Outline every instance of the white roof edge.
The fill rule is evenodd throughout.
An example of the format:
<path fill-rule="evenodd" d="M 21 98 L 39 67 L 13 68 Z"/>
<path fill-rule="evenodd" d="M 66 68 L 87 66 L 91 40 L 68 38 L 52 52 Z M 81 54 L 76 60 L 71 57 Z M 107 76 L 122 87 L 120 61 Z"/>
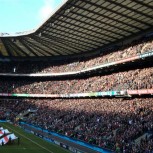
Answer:
<path fill-rule="evenodd" d="M 69 0 L 63 0 L 62 3 L 59 4 L 52 12 L 46 20 L 45 20 L 41 23 L 34 29 L 20 32 L 11 33 L 3 32 L 5 33 L 0 33 L 0 37 L 12 37 L 23 36 L 28 35 L 34 33 L 44 24 L 56 13 L 54 12 L 56 12 Z"/>

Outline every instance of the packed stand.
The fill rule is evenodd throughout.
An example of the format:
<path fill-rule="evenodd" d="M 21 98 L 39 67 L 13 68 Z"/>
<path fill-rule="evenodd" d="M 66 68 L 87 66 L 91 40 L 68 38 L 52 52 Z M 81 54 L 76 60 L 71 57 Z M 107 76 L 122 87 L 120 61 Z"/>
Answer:
<path fill-rule="evenodd" d="M 36 108 L 37 112 L 26 119 L 26 122 L 39 127 L 65 135 L 72 138 L 78 139 L 103 148 L 108 148 L 117 152 L 132 153 L 143 153 L 148 151 L 153 151 L 153 141 L 152 137 L 143 139 L 138 143 L 135 142 L 135 140 L 144 134 L 148 132 L 153 133 L 153 107 L 152 98 L 139 98 L 131 99 L 127 100 L 119 98 L 120 99 L 72 99 L 66 100 L 62 99 L 48 100 L 23 100 L 12 110 L 19 113 L 18 108 L 22 108 L 22 111 L 31 108 Z"/>
<path fill-rule="evenodd" d="M 18 102 L 18 100 L 11 100 L 7 99 L 9 100 L 5 99 L 7 100 L 0 100 L 0 120 L 5 120 L 9 119 L 14 120 L 15 117 L 19 112 L 17 108 Z"/>
<path fill-rule="evenodd" d="M 31 108 L 35 108 L 33 104 L 32 102 L 31 104 L 31 100 L 25 100 L 27 101 L 22 100 L 10 99 L 0 99 L 0 120 L 10 120 L 14 121 L 15 117 L 24 110 L 27 110 Z"/>
<path fill-rule="evenodd" d="M 100 65 L 107 63 L 116 61 L 134 56 L 141 54 L 145 52 L 149 52 L 153 50 L 153 41 L 150 41 L 146 42 L 144 41 L 140 43 L 135 45 L 130 45 L 124 46 L 117 51 L 109 53 L 109 50 L 108 50 L 106 55 L 102 55 L 98 57 L 92 58 L 87 60 L 81 61 L 78 60 L 74 62 L 65 63 L 65 64 L 61 62 L 56 65 L 55 66 L 55 62 L 53 63 L 52 63 L 45 61 L 41 61 L 44 63 L 33 61 L 35 62 L 24 62 L 20 63 L 16 62 L 4 62 L 6 63 L 1 62 L 0 64 L 1 70 L 0 68 L 0 73 L 50 73 L 58 73 L 62 72 L 79 71 L 83 69 L 88 68 L 95 66 Z M 30 66 L 30 70 L 29 68 Z"/>
<path fill-rule="evenodd" d="M 0 93 L 17 93 L 38 94 L 61 94 L 74 93 L 95 92 L 103 91 L 118 90 L 130 90 L 149 89 L 153 89 L 153 67 L 149 68 L 139 69 L 115 73 L 109 75 L 90 77 L 91 78 L 81 79 L 77 80 L 77 79 L 72 80 L 46 81 L 31 81 L 25 80 L 23 81 L 19 80 L 15 81 L 11 80 L 0 80 L 0 85 L 4 88 L 0 88 Z"/>
<path fill-rule="evenodd" d="M 80 61 L 72 63 L 66 65 L 58 66 L 53 66 L 53 68 L 47 68 L 42 71 L 43 73 L 52 72 L 56 73 L 61 72 L 78 71 L 95 66 L 96 66 L 108 63 L 131 57 L 142 54 L 142 53 L 146 52 L 153 51 L 153 41 L 149 41 L 151 42 L 144 42 L 140 44 L 124 47 L 126 46 L 124 46 L 117 51 L 109 53 L 109 54 L 98 56 L 100 57 L 89 59 L 91 60 L 84 61 Z"/>

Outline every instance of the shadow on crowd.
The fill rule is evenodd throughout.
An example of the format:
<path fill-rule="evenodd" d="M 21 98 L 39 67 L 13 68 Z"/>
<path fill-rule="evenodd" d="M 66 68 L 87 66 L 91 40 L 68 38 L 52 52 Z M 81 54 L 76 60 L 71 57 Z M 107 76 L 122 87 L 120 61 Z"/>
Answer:
<path fill-rule="evenodd" d="M 109 98 L 105 99 L 48 99 L 44 100 L 40 99 L 35 100 L 33 99 L 3 99 L 0 106 L 1 110 L 0 119 L 9 119 L 16 123 L 16 117 L 21 113 L 26 114 L 22 118 L 22 120 L 29 124 L 35 125 L 35 126 L 67 136 L 76 139 L 87 142 L 87 143 L 112 150 L 121 150 L 119 151 L 127 150 L 130 152 L 139 150 L 141 152 L 148 150 L 153 150 L 153 141 L 152 137 L 153 127 L 153 122 L 152 118 L 153 114 L 153 107 L 152 98 L 132 98 L 128 99 L 120 98 Z M 141 140 L 137 142 L 137 138 L 138 140 L 141 136 Z M 32 112 L 28 111 L 29 110 L 36 110 Z M 24 113 L 27 111 L 30 113 Z M 143 136 L 145 133 L 145 137 Z"/>

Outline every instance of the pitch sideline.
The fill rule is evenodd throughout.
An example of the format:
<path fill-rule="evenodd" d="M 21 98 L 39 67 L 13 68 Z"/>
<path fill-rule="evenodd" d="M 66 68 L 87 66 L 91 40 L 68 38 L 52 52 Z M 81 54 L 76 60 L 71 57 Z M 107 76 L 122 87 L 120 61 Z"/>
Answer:
<path fill-rule="evenodd" d="M 38 146 L 51 153 L 55 153 L 47 149 L 41 145 L 27 137 L 15 130 L 14 130 L 6 125 L 5 125 L 7 128 L 12 130 L 13 131 L 14 131 L 20 135 L 28 140 L 29 140 Z"/>

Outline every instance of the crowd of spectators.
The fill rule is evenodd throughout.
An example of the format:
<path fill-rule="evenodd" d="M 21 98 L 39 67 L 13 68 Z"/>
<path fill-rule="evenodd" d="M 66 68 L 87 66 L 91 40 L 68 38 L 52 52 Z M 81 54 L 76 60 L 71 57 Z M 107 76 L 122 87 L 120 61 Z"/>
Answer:
<path fill-rule="evenodd" d="M 55 73 L 64 72 L 74 71 L 78 71 L 95 66 L 96 66 L 108 63 L 131 57 L 141 54 L 145 52 L 148 52 L 153 50 L 153 41 L 151 41 L 146 43 L 146 42 L 135 45 L 130 46 L 126 47 L 124 46 L 117 51 L 109 53 L 105 55 L 100 54 L 102 55 L 101 56 L 94 58 L 91 59 L 86 61 L 80 61 L 64 65 L 58 66 L 54 66 L 50 68 L 50 67 L 47 68 L 42 71 L 44 73 L 51 72 Z"/>
<path fill-rule="evenodd" d="M 153 107 L 152 98 L 145 98 L 125 99 L 119 98 L 117 99 L 62 99 L 46 100 L 35 99 L 0 100 L 0 119 L 8 119 L 14 121 L 19 114 L 24 112 L 29 109 L 33 109 L 37 110 L 34 114 L 27 116 L 26 121 L 27 122 L 45 129 L 59 133 L 73 138 L 78 139 L 103 148 L 108 148 L 117 152 L 132 153 L 151 153 L 153 150 L 153 139 L 147 137 L 141 140 L 139 144 L 134 141 L 139 137 L 148 132 L 153 133 Z M 0 93 L 16 93 L 39 94 L 62 94 L 77 93 L 94 92 L 116 90 L 130 90 L 149 89 L 153 89 L 153 67 L 138 69 L 113 73 L 108 75 L 102 75 L 78 79 L 64 80 L 42 81 L 23 80 L 18 80 L 13 78 L 9 80 L 0 80 Z M 127 47 L 121 48 L 117 51 L 95 58 L 85 61 L 79 61 L 72 63 L 62 65 L 52 66 L 48 63 L 43 63 L 36 64 L 31 62 L 22 64 L 20 63 L 13 64 L 9 63 L 0 63 L 1 68 L 0 72 L 23 73 L 34 73 L 63 72 L 76 71 L 80 70 L 101 64 L 118 60 L 140 54 L 153 49 L 153 41 L 149 41 Z"/>
<path fill-rule="evenodd" d="M 112 52 L 109 51 L 109 49 L 106 53 L 108 54 L 102 54 L 97 57 L 86 60 L 78 60 L 74 62 L 64 63 L 59 62 L 61 63 L 57 65 L 56 65 L 53 63 L 46 61 L 40 62 L 35 62 L 37 61 L 31 62 L 22 62 L 24 63 L 18 62 L 14 63 L 12 62 L 0 63 L 0 68 L 1 66 L 0 73 L 58 73 L 63 72 L 78 71 L 95 66 L 100 65 L 107 63 L 116 61 L 127 58 L 142 54 L 142 53 L 147 52 L 149 52 L 153 50 L 153 42 L 152 40 L 147 42 L 143 41 L 141 43 L 133 44 L 121 47 L 120 48 L 119 50 Z M 30 66 L 30 70 L 29 68 Z"/>
<path fill-rule="evenodd" d="M 27 100 L 25 101 L 21 99 L 20 100 L 12 99 L 0 99 L 0 120 L 4 120 L 2 119 L 8 120 L 6 119 L 14 121 L 15 117 L 21 112 L 24 110 L 26 110 L 30 108 L 33 108 L 35 106 L 32 102 L 31 104 L 31 100 Z"/>
<path fill-rule="evenodd" d="M 101 91 L 120 90 L 131 90 L 148 89 L 152 89 L 153 87 L 153 67 L 148 68 L 140 69 L 139 69 L 121 72 L 115 73 L 109 74 L 111 75 L 97 76 L 91 77 L 83 79 L 63 80 L 55 81 L 42 81 L 14 80 L 1 80 L 0 82 L 0 86 L 4 88 L 0 88 L 0 93 L 17 93 L 38 94 L 61 94 L 74 93 L 95 92 Z"/>
<path fill-rule="evenodd" d="M 0 99 L 0 119 L 3 120 L 8 119 L 12 119 L 22 110 L 17 111 L 16 107 L 18 103 L 18 101 L 16 100 L 13 101 L 8 99 L 9 100 L 5 99 L 7 100 L 3 100 L 1 101 Z M 14 110 L 13 112 L 11 111 Z"/>
<path fill-rule="evenodd" d="M 12 114 L 16 114 L 24 111 L 28 109 L 33 108 L 38 109 L 34 114 L 27 117 L 26 122 L 39 127 L 65 135 L 72 138 L 78 139 L 103 148 L 108 148 L 117 152 L 132 153 L 150 153 L 153 149 L 153 139 L 148 138 L 142 138 L 140 143 L 136 143 L 136 139 L 148 132 L 153 133 L 153 107 L 152 98 L 145 98 L 125 99 L 120 98 L 116 99 L 68 99 L 40 100 L 16 100 L 18 101 L 13 100 L 15 108 L 12 106 L 12 102 L 1 101 L 0 106 L 5 107 L 9 106 Z"/>

